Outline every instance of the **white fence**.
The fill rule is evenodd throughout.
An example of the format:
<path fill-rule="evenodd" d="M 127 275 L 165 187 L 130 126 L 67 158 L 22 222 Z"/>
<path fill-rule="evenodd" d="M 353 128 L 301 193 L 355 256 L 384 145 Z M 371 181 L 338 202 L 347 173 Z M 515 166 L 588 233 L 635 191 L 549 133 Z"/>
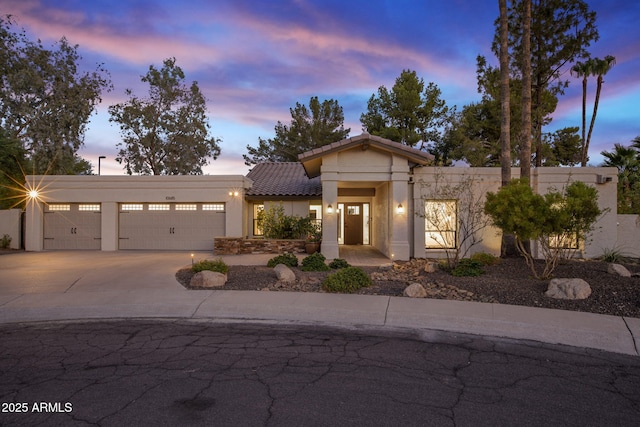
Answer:
<path fill-rule="evenodd" d="M 0 210 L 0 240 L 7 234 L 11 239 L 10 248 L 15 249 L 19 249 L 21 246 L 21 209 L 11 209 L 9 210 Z"/>

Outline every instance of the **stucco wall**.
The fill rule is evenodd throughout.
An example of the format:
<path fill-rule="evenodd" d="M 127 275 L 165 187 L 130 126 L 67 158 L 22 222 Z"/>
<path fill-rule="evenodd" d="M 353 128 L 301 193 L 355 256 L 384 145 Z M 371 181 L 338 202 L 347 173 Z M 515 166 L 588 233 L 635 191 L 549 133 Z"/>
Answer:
<path fill-rule="evenodd" d="M 532 170 L 532 184 L 536 192 L 543 194 L 553 189 L 560 190 L 572 181 L 581 181 L 598 189 L 598 204 L 605 213 L 594 226 L 594 230 L 584 247 L 584 256 L 588 258 L 596 257 L 602 254 L 603 248 L 613 248 L 616 244 L 617 232 L 615 211 L 616 207 L 616 195 L 617 173 L 616 168 L 537 168 Z M 474 181 L 474 195 L 479 205 L 483 205 L 485 199 L 481 196 L 488 191 L 495 192 L 500 189 L 501 177 L 499 168 L 447 168 L 425 167 L 414 171 L 414 205 L 416 210 L 414 236 L 414 257 L 444 257 L 444 250 L 424 250 L 424 200 L 432 197 L 435 180 L 440 180 L 441 184 L 453 186 L 459 183 L 467 177 L 472 177 Z M 489 225 L 478 236 L 481 243 L 474 246 L 469 253 L 484 252 L 500 255 L 501 231 Z M 601 184 L 597 184 L 597 175 L 612 177 L 611 181 Z M 512 178 L 519 178 L 519 169 L 512 168 Z M 459 215 L 466 214 L 462 211 Z"/>
<path fill-rule="evenodd" d="M 8 210 L 0 210 L 0 239 L 6 234 L 11 238 L 10 248 L 15 249 L 19 249 L 21 246 L 21 222 L 20 218 L 21 214 L 21 209 L 12 209 Z"/>
<path fill-rule="evenodd" d="M 622 255 L 636 258 L 640 258 L 640 215 L 617 215 L 617 243 L 615 247 L 606 248 L 620 251 Z"/>

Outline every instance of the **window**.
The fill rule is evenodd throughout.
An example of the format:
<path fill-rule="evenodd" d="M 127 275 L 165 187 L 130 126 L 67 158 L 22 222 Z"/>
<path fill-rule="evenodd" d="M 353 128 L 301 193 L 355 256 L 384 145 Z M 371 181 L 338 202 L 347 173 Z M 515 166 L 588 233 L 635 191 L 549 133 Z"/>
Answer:
<path fill-rule="evenodd" d="M 79 207 L 79 211 L 89 211 L 98 212 L 102 209 L 101 208 L 100 204 L 80 204 Z"/>
<path fill-rule="evenodd" d="M 553 249 L 579 249 L 579 240 L 575 234 L 568 235 L 564 234 L 562 235 L 557 235 L 549 237 L 549 247 Z"/>
<path fill-rule="evenodd" d="M 261 204 L 257 204 L 257 203 L 253 205 L 253 235 L 256 236 L 261 236 L 263 235 L 263 231 L 259 224 L 259 221 L 260 217 L 264 212 L 264 204 L 260 203 Z"/>
<path fill-rule="evenodd" d="M 121 210 L 124 211 L 142 211 L 143 209 L 143 205 L 141 204 L 132 204 L 128 203 L 130 204 L 122 204 L 121 206 Z"/>
<path fill-rule="evenodd" d="M 425 202 L 425 247 L 428 249 L 453 249 L 457 247 L 457 202 L 454 200 L 429 200 Z"/>
<path fill-rule="evenodd" d="M 48 205 L 49 211 L 70 211 L 70 204 L 50 204 Z"/>
<path fill-rule="evenodd" d="M 347 215 L 360 215 L 360 206 L 358 205 L 354 205 L 356 206 L 347 206 Z"/>
<path fill-rule="evenodd" d="M 168 204 L 149 204 L 148 209 L 150 211 L 166 211 L 170 210 L 170 205 Z"/>
<path fill-rule="evenodd" d="M 214 203 L 212 204 L 203 204 L 202 207 L 203 211 L 224 211 L 225 207 L 224 203 Z"/>
<path fill-rule="evenodd" d="M 176 204 L 175 206 L 175 210 L 178 211 L 196 211 L 197 209 L 197 205 L 195 204 Z"/>

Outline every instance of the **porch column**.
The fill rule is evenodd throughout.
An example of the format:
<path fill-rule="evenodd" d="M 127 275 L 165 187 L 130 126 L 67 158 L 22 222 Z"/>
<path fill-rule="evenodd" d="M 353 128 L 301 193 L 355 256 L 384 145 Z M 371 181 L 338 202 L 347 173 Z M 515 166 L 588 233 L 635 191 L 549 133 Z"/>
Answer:
<path fill-rule="evenodd" d="M 43 242 L 44 238 L 44 222 L 43 211 L 44 207 L 43 203 L 37 200 L 28 200 L 27 202 L 25 220 L 26 222 L 25 251 L 42 251 L 44 248 Z"/>
<path fill-rule="evenodd" d="M 408 167 L 406 161 L 397 161 L 394 157 L 394 164 L 391 176 L 391 190 L 389 195 L 390 211 L 390 253 L 389 255 L 392 260 L 410 260 L 409 228 L 408 222 L 414 220 L 409 215 L 410 210 L 409 208 L 408 185 Z"/>
<path fill-rule="evenodd" d="M 322 216 L 322 235 L 321 252 L 327 259 L 331 260 L 339 257 L 338 234 L 338 218 L 337 214 L 338 206 L 338 188 L 337 173 L 327 173 L 323 172 L 322 177 L 322 207 L 323 211 Z"/>

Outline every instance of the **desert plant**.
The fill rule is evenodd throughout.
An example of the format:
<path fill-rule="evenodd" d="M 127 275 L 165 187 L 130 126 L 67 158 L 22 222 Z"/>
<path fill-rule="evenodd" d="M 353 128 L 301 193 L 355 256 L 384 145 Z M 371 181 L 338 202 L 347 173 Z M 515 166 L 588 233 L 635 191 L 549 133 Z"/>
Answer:
<path fill-rule="evenodd" d="M 289 267 L 298 267 L 298 259 L 296 255 L 288 253 L 285 253 L 270 259 L 267 264 L 268 267 L 272 268 L 279 264 L 283 264 Z"/>
<path fill-rule="evenodd" d="M 622 261 L 623 261 L 624 257 L 620 249 L 614 248 L 606 248 L 603 250 L 603 254 L 601 257 L 602 260 L 609 263 L 618 263 Z"/>
<path fill-rule="evenodd" d="M 326 257 L 319 252 L 310 255 L 306 257 L 302 260 L 302 264 L 301 271 L 327 271 L 331 268 L 325 264 Z"/>
<path fill-rule="evenodd" d="M 196 273 L 201 271 L 206 270 L 217 272 L 224 274 L 228 274 L 229 268 L 226 264 L 221 258 L 216 260 L 202 260 L 195 263 L 192 267 L 192 271 Z"/>
<path fill-rule="evenodd" d="M 488 253 L 484 252 L 480 252 L 473 254 L 470 258 L 475 261 L 477 261 L 481 263 L 486 266 L 496 265 L 500 262 L 500 258 Z"/>
<path fill-rule="evenodd" d="M 484 209 L 491 218 L 495 226 L 501 229 L 503 233 L 515 235 L 516 247 L 525 259 L 534 276 L 539 279 L 549 279 L 560 259 L 572 257 L 579 247 L 579 243 L 585 240 L 591 231 L 596 220 L 603 212 L 597 204 L 597 190 L 581 182 L 573 182 L 566 187 L 563 193 L 552 191 L 544 195 L 535 194 L 526 179 L 516 179 L 496 193 L 487 193 Z M 537 271 L 533 257 L 527 248 L 526 242 L 536 240 L 546 263 L 541 273 Z"/>
<path fill-rule="evenodd" d="M 350 267 L 350 264 L 344 259 L 340 258 L 336 258 L 328 264 L 331 269 L 341 269 L 345 268 Z"/>
<path fill-rule="evenodd" d="M 464 258 L 459 261 L 455 268 L 451 269 L 451 275 L 456 276 L 475 277 L 484 274 L 484 265 L 482 262 L 468 258 Z"/>
<path fill-rule="evenodd" d="M 323 281 L 322 286 L 325 291 L 337 293 L 353 293 L 363 287 L 367 287 L 371 285 L 371 279 L 360 267 L 348 267 L 339 270 L 335 273 L 331 274 Z"/>
<path fill-rule="evenodd" d="M 4 249 L 8 249 L 10 246 L 12 239 L 10 235 L 6 234 L 4 234 L 2 238 L 0 240 L 0 248 Z"/>

